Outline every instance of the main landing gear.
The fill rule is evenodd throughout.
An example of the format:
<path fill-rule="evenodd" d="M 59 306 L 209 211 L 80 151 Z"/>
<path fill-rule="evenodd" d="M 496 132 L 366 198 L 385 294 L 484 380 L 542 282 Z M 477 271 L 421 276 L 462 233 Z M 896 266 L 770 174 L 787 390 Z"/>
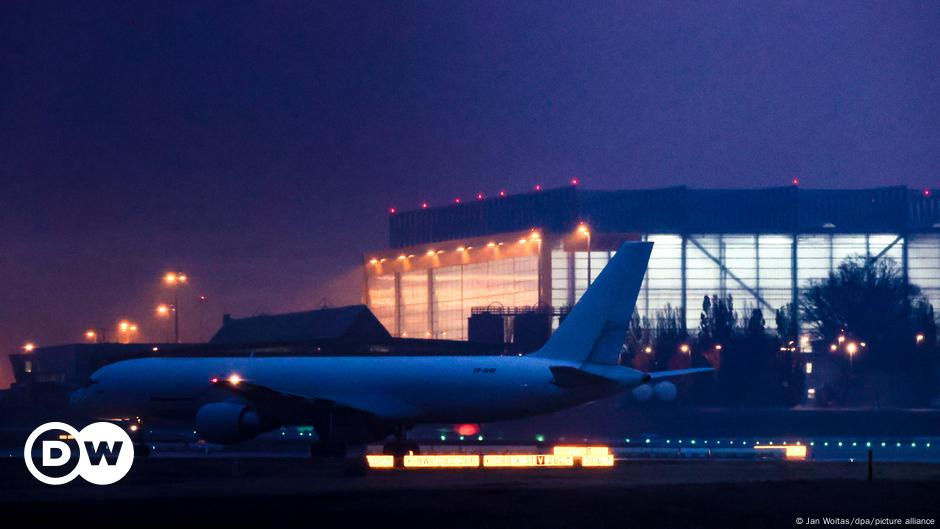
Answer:
<path fill-rule="evenodd" d="M 406 437 L 407 427 L 403 426 L 395 427 L 394 434 L 394 440 L 383 445 L 383 453 L 387 455 L 392 455 L 396 457 L 402 457 L 406 455 L 416 455 L 420 453 L 420 445 L 415 441 L 409 441 Z"/>
<path fill-rule="evenodd" d="M 135 457 L 145 458 L 149 457 L 151 450 L 149 445 L 144 438 L 144 421 L 139 417 L 123 420 L 120 424 L 128 434 L 132 442 Z"/>

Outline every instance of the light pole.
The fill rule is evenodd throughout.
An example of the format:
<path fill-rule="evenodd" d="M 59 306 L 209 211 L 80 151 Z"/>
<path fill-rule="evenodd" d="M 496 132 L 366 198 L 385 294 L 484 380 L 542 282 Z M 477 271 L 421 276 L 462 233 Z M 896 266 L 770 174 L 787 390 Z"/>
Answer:
<path fill-rule="evenodd" d="M 179 330 L 179 287 L 188 282 L 188 278 L 183 272 L 169 272 L 164 277 L 164 283 L 173 288 L 174 294 L 173 312 L 174 322 L 174 337 L 175 343 L 180 343 Z"/>
<path fill-rule="evenodd" d="M 578 227 L 578 231 L 582 236 L 586 237 L 587 243 L 587 285 L 590 286 L 591 282 L 591 233 L 587 226 L 586 226 L 584 222 L 580 222 Z"/>
<path fill-rule="evenodd" d="M 137 324 L 122 319 L 118 324 L 119 343 L 127 344 L 132 342 L 133 338 L 139 330 Z"/>

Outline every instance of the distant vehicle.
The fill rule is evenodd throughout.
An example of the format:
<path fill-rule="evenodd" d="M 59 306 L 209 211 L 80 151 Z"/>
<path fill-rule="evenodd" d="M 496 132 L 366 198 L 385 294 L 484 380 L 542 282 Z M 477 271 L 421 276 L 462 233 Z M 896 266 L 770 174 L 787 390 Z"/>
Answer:
<path fill-rule="evenodd" d="M 385 447 L 387 453 L 404 453 L 418 448 L 406 439 L 408 428 L 421 423 L 480 423 L 549 413 L 638 388 L 667 400 L 675 396 L 675 387 L 663 379 L 712 370 L 701 368 L 645 373 L 619 364 L 619 356 L 653 245 L 647 242 L 625 242 L 542 348 L 527 356 L 323 357 L 145 358 L 119 362 L 100 369 L 71 398 L 72 407 L 99 418 L 181 419 L 192 423 L 201 438 L 210 443 L 230 444 L 249 440 L 262 433 L 289 425 L 313 425 L 319 437 L 310 454 L 343 455 L 348 447 L 393 438 Z"/>

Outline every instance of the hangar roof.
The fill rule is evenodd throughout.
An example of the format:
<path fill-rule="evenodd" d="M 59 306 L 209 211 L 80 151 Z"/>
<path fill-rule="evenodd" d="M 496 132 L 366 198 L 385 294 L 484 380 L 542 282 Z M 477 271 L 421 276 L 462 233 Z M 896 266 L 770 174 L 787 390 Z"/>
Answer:
<path fill-rule="evenodd" d="M 569 232 L 582 220 L 588 222 L 596 232 L 645 233 L 836 233 L 896 233 L 936 231 L 940 228 L 940 201 L 935 190 L 916 191 L 903 186 L 840 190 L 804 189 L 797 186 L 755 189 L 690 189 L 684 186 L 657 189 L 591 190 L 571 186 L 567 187 L 437 207 L 392 213 L 389 218 L 390 244 L 392 248 L 539 228 L 557 232 Z"/>

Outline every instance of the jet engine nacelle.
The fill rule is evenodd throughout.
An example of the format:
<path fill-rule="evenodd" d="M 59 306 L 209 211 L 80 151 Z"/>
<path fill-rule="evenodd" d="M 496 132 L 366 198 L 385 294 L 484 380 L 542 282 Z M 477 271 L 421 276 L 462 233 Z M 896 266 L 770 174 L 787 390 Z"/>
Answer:
<path fill-rule="evenodd" d="M 643 384 L 634 388 L 631 393 L 635 399 L 640 402 L 647 402 L 655 397 L 658 401 L 667 402 L 674 400 L 677 395 L 677 387 L 671 382 L 664 381 L 654 384 Z"/>
<path fill-rule="evenodd" d="M 272 430 L 275 426 L 263 420 L 261 416 L 249 407 L 243 404 L 228 402 L 205 404 L 196 413 L 195 428 L 199 436 L 207 442 L 218 444 L 230 444 L 249 440 L 266 431 Z"/>
<path fill-rule="evenodd" d="M 640 402 L 646 402 L 650 400 L 653 396 L 654 392 L 653 387 L 649 384 L 643 384 L 638 386 L 631 391 L 635 399 Z"/>
<path fill-rule="evenodd" d="M 664 402 L 668 402 L 674 400 L 677 395 L 677 388 L 673 383 L 665 381 L 657 383 L 652 387 L 657 399 Z"/>

